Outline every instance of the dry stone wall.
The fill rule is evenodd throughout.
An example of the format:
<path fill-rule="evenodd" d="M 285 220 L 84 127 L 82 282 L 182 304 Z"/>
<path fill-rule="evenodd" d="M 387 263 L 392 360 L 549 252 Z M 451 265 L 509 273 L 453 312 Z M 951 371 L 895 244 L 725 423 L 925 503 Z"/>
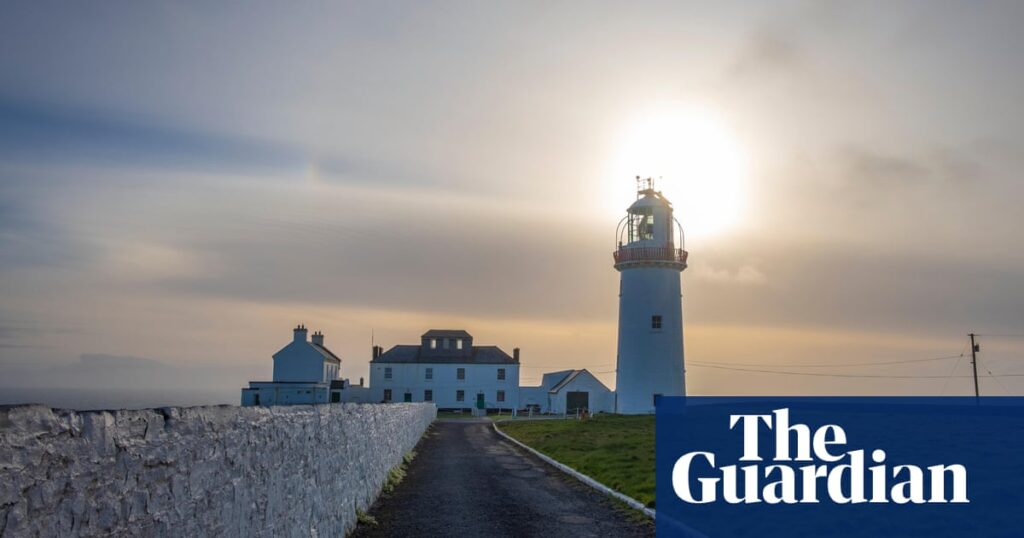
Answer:
<path fill-rule="evenodd" d="M 310 406 L 254 407 L 225 406 L 78 412 L 31 405 L 0 408 L 0 536 L 342 536 L 356 524 L 356 510 L 366 509 L 376 497 L 389 471 L 414 447 L 437 413 L 434 404 L 330 404 Z"/>

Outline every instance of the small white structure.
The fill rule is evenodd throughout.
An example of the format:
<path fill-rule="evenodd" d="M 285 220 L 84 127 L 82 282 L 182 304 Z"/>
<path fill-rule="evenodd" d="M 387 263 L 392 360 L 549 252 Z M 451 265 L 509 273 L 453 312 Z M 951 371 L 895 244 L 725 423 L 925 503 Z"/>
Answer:
<path fill-rule="evenodd" d="M 397 345 L 385 352 L 380 346 L 375 346 L 370 364 L 370 390 L 375 402 L 434 402 L 439 409 L 484 410 L 513 410 L 519 408 L 519 348 L 514 349 L 511 356 L 496 346 L 473 346 L 473 337 L 464 330 L 442 330 L 432 329 L 423 334 L 419 345 Z"/>
<path fill-rule="evenodd" d="M 688 253 L 684 250 L 682 228 L 674 218 L 671 203 L 659 192 L 654 190 L 649 178 L 642 189 L 638 187 L 637 199 L 629 208 L 617 231 L 618 245 L 614 255 L 615 267 L 620 273 L 616 399 L 616 412 L 626 414 L 654 413 L 656 399 L 661 396 L 684 396 L 685 392 L 680 272 L 685 269 Z M 679 233 L 678 245 L 674 236 L 677 229 Z"/>
<path fill-rule="evenodd" d="M 343 384 L 338 378 L 341 360 L 337 356 L 324 346 L 324 335 L 319 331 L 313 334 L 311 340 L 307 340 L 307 328 L 303 325 L 298 325 L 293 332 L 293 341 L 273 355 L 273 381 L 251 381 L 248 388 L 243 388 L 241 394 L 241 406 L 306 404 L 336 402 L 340 401 L 340 391 Z"/>
<path fill-rule="evenodd" d="M 364 385 L 364 379 L 360 378 L 358 384 L 352 384 L 348 378 L 332 381 L 331 385 L 332 393 L 332 402 L 338 401 L 352 403 L 375 403 L 373 394 L 369 387 Z"/>
<path fill-rule="evenodd" d="M 540 386 L 534 387 L 521 387 L 520 392 L 521 409 L 531 409 L 536 413 L 572 414 L 586 409 L 589 413 L 614 412 L 615 394 L 586 369 L 580 370 L 566 370 L 544 374 Z"/>

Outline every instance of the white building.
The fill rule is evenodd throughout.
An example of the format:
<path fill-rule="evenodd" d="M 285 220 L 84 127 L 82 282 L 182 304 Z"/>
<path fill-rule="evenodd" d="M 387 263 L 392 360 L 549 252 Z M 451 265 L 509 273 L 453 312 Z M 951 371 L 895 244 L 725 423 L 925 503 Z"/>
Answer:
<path fill-rule="evenodd" d="M 591 413 L 614 412 L 615 394 L 586 369 L 580 370 L 566 370 L 544 374 L 539 387 L 520 387 L 520 409 L 532 409 L 536 413 L 572 414 L 585 409 Z"/>
<path fill-rule="evenodd" d="M 337 356 L 324 346 L 324 336 L 319 331 L 313 334 L 311 340 L 307 340 L 307 328 L 303 325 L 298 325 L 293 332 L 293 341 L 273 355 L 273 381 L 251 381 L 248 388 L 242 388 L 241 401 L 242 406 L 306 404 L 336 402 L 340 401 L 340 390 L 343 384 L 338 378 L 341 360 Z"/>
<path fill-rule="evenodd" d="M 685 396 L 681 290 L 680 274 L 686 267 L 687 253 L 684 249 L 682 228 L 674 218 L 671 203 L 647 181 L 646 188 L 638 189 L 638 199 L 627 209 L 627 215 L 619 224 L 617 249 L 614 255 L 615 267 L 620 273 L 620 288 L 616 395 L 616 412 L 628 414 L 653 413 L 658 396 Z M 679 234 L 678 245 L 674 236 L 677 229 Z"/>
<path fill-rule="evenodd" d="M 364 381 L 361 377 L 358 384 L 353 384 L 347 379 L 336 380 L 331 382 L 332 396 L 332 402 L 363 403 L 373 403 L 380 401 L 375 399 L 373 393 L 369 387 L 364 385 Z"/>
<path fill-rule="evenodd" d="M 519 408 L 519 348 L 514 349 L 512 357 L 496 346 L 473 346 L 473 337 L 465 330 L 430 330 L 423 334 L 419 345 L 397 345 L 385 352 L 379 347 L 375 347 L 370 365 L 370 391 L 376 402 L 434 402 L 439 409 L 467 409 L 507 410 Z"/>

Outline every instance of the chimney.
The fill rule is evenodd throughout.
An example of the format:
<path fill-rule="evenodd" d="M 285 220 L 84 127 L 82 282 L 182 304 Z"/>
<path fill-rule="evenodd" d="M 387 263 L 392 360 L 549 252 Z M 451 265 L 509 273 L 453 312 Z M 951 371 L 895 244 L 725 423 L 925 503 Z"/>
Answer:
<path fill-rule="evenodd" d="M 364 378 L 362 377 L 360 377 L 359 381 L 359 385 L 361 388 L 364 384 Z"/>
<path fill-rule="evenodd" d="M 515 362 L 519 362 L 520 358 L 520 348 L 517 347 L 513 349 L 513 358 Z"/>
<path fill-rule="evenodd" d="M 317 331 L 313 333 L 311 340 L 313 344 L 323 345 L 324 337 L 323 333 L 321 331 Z"/>
<path fill-rule="evenodd" d="M 374 345 L 372 349 L 372 359 L 375 360 L 379 358 L 382 354 L 383 350 L 382 346 L 380 346 Z"/>
<path fill-rule="evenodd" d="M 294 328 L 294 336 L 293 340 L 296 342 L 306 342 L 307 331 L 306 327 L 302 324 L 299 325 Z"/>

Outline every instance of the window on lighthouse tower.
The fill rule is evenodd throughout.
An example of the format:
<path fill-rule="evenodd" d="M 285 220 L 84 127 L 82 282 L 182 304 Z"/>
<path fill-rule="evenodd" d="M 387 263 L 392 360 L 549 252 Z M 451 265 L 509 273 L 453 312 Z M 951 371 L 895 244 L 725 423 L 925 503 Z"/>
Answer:
<path fill-rule="evenodd" d="M 654 216 L 650 214 L 645 215 L 640 228 L 640 240 L 648 240 L 653 239 L 654 231 Z"/>
<path fill-rule="evenodd" d="M 662 315 L 651 315 L 651 328 L 654 330 L 662 330 Z"/>

